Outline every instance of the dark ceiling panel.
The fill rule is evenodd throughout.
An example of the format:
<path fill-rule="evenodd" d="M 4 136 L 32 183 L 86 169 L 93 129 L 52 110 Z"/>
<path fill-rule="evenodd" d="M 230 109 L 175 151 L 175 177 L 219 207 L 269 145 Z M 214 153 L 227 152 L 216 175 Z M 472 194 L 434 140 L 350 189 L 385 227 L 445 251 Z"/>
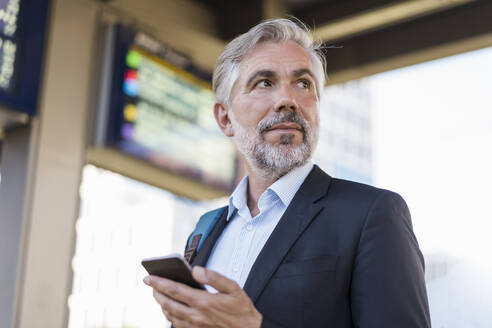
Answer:
<path fill-rule="evenodd" d="M 406 2 L 399 0 L 346 0 L 335 0 L 333 1 L 325 1 L 312 4 L 300 5 L 292 7 L 291 13 L 302 21 L 311 26 L 318 26 L 345 18 L 349 17 L 386 6 Z"/>
<path fill-rule="evenodd" d="M 327 69 L 328 75 L 344 70 L 359 67 L 380 61 L 459 41 L 466 40 L 478 36 L 492 33 L 492 1 L 477 1 L 445 11 L 437 13 L 366 34 L 360 35 L 349 39 L 330 42 L 325 50 L 327 61 Z M 334 45 L 338 48 L 328 48 Z"/>
<path fill-rule="evenodd" d="M 230 40 L 239 34 L 246 32 L 253 26 L 262 20 L 262 0 L 236 0 L 232 1 L 222 0 L 194 0 L 206 5 L 214 11 L 216 18 L 216 22 L 220 36 L 224 40 Z"/>
<path fill-rule="evenodd" d="M 356 69 L 402 56 L 412 54 L 421 53 L 425 50 L 470 39 L 488 33 L 492 33 L 492 0 L 476 0 L 440 11 L 417 17 L 410 17 L 406 20 L 390 25 L 386 25 L 339 40 L 329 42 L 328 46 L 336 46 L 336 48 L 325 48 L 328 74 L 332 76 L 338 72 Z M 287 0 L 286 3 L 292 14 L 311 26 L 319 26 L 367 12 L 406 2 L 408 0 Z M 194 0 L 208 6 L 215 12 L 217 25 L 222 39 L 229 40 L 241 33 L 245 32 L 262 19 L 262 0 L 238 0 L 234 1 L 220 0 Z"/>
<path fill-rule="evenodd" d="M 389 5 L 392 5 L 406 1 L 400 0 L 295 0 L 286 0 L 289 13 L 312 27 L 321 25 L 352 16 Z M 259 0 L 194 0 L 209 7 L 215 13 L 216 21 L 220 36 L 224 40 L 229 40 L 239 34 L 243 33 L 263 19 L 262 6 L 264 1 Z"/>

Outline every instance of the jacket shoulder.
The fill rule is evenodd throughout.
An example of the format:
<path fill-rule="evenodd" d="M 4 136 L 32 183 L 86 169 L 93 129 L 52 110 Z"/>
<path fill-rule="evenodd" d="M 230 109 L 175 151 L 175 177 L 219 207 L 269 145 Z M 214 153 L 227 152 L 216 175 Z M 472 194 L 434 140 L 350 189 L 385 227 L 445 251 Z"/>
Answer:
<path fill-rule="evenodd" d="M 402 197 L 397 193 L 386 189 L 380 188 L 366 184 L 343 179 L 336 178 L 332 178 L 330 192 L 333 194 L 344 194 L 346 197 L 360 199 L 374 200 L 379 197 L 396 198 L 402 199 Z"/>
<path fill-rule="evenodd" d="M 390 211 L 393 209 L 401 209 L 405 215 L 409 217 L 408 208 L 406 203 L 400 195 L 392 191 L 353 181 L 336 178 L 331 178 L 327 192 L 323 198 L 318 201 L 330 209 L 344 218 L 346 223 L 350 221 L 355 224 L 360 224 L 364 225 L 366 217 L 376 209 L 382 209 L 385 211 Z"/>

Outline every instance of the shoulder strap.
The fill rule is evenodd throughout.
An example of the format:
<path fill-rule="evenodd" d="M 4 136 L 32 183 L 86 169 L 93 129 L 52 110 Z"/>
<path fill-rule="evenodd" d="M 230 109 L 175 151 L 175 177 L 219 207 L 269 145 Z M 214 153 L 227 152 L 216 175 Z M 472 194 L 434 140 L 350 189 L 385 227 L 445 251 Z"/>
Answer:
<path fill-rule="evenodd" d="M 222 215 L 228 208 L 228 205 L 220 208 L 210 211 L 202 215 L 199 220 L 194 230 L 188 239 L 186 249 L 188 250 L 191 246 L 193 240 L 198 240 L 198 238 L 194 238 L 200 235 L 198 244 L 194 246 L 196 247 L 196 252 L 198 252 L 219 219 Z"/>

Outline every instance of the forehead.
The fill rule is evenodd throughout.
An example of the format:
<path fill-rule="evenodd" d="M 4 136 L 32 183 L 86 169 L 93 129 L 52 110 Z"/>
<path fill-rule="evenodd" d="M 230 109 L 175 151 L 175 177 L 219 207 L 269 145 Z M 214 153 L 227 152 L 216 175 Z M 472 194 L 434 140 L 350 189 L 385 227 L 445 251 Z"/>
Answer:
<path fill-rule="evenodd" d="M 272 42 L 263 42 L 257 45 L 243 60 L 240 65 L 240 79 L 247 79 L 248 76 L 259 70 L 271 70 L 280 73 L 287 73 L 304 68 L 308 69 L 312 71 L 312 62 L 307 52 L 300 45 L 293 41 L 276 43 Z"/>

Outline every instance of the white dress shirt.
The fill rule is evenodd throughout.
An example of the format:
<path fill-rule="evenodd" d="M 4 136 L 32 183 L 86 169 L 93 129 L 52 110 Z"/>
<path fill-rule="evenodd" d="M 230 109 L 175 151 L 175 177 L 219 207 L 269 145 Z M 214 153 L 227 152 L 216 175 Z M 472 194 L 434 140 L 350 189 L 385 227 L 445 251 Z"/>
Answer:
<path fill-rule="evenodd" d="M 257 257 L 296 193 L 303 182 L 313 168 L 313 163 L 309 161 L 303 166 L 295 169 L 279 179 L 264 191 L 258 201 L 259 213 L 253 218 L 247 204 L 248 176 L 244 177 L 235 189 L 229 199 L 228 216 L 228 223 L 215 245 L 208 260 L 206 267 L 219 273 L 235 281 L 243 288 L 250 271 Z M 212 287 L 206 286 L 210 292 L 217 292 Z"/>

